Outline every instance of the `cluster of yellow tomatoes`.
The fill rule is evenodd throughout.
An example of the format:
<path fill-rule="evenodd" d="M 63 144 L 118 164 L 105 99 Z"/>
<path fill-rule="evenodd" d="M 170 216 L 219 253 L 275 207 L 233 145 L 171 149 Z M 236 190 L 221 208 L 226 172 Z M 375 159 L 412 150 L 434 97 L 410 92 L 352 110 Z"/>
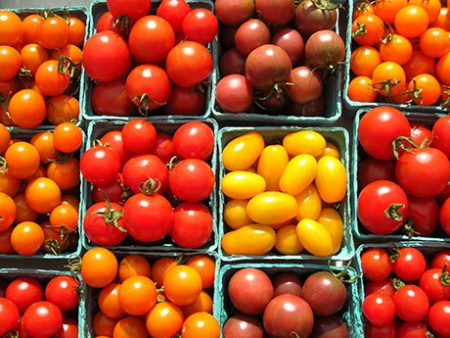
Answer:
<path fill-rule="evenodd" d="M 305 249 L 312 255 L 324 257 L 335 254 L 340 250 L 343 236 L 343 223 L 340 215 L 332 205 L 343 200 L 346 194 L 347 176 L 345 165 L 341 162 L 338 148 L 328 141 L 319 133 L 312 130 L 302 130 L 284 135 L 281 144 L 266 144 L 264 137 L 257 132 L 249 132 L 232 140 L 223 148 L 222 159 L 224 168 L 228 171 L 223 177 L 221 183 L 222 191 L 228 199 L 224 208 L 224 220 L 229 230 L 222 238 L 222 248 L 227 255 L 265 255 L 275 247 L 279 253 L 287 255 L 299 254 Z"/>

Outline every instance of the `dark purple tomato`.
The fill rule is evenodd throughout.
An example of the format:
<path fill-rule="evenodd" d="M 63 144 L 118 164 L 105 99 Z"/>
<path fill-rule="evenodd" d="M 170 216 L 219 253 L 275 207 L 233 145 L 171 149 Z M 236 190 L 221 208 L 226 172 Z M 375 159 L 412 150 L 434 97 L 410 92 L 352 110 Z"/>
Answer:
<path fill-rule="evenodd" d="M 259 322 L 255 318 L 248 316 L 238 314 L 228 319 L 223 328 L 223 338 L 263 338 L 264 333 Z"/>
<path fill-rule="evenodd" d="M 200 115 L 204 113 L 205 107 L 205 96 L 194 88 L 185 88 L 172 85 L 172 89 L 169 98 L 165 107 L 166 111 L 168 115 L 187 115 L 191 116 Z"/>
<path fill-rule="evenodd" d="M 245 65 L 246 78 L 248 79 L 253 87 L 260 90 L 268 90 L 276 84 L 283 84 L 288 81 L 292 68 L 292 64 L 288 54 L 281 48 L 275 45 L 267 44 L 254 49 L 248 56 Z"/>
<path fill-rule="evenodd" d="M 286 90 L 279 91 L 281 92 L 275 91 L 274 93 L 268 92 L 263 92 L 262 95 L 263 99 L 257 99 L 260 107 L 264 113 L 274 115 L 281 114 L 285 114 L 287 106 L 290 101 L 287 94 Z"/>
<path fill-rule="evenodd" d="M 307 41 L 305 47 L 305 53 L 306 61 L 313 67 L 336 67 L 339 62 L 343 61 L 345 54 L 345 46 L 341 37 L 333 31 L 329 30 L 321 30 L 312 34 Z"/>
<path fill-rule="evenodd" d="M 393 161 L 387 161 L 370 158 L 358 163 L 358 173 L 357 171 L 358 179 L 358 188 L 361 189 L 370 183 L 379 180 L 386 180 L 395 181 L 395 165 Z"/>
<path fill-rule="evenodd" d="M 290 294 L 294 295 L 298 297 L 302 297 L 302 282 L 296 274 L 287 272 L 285 273 L 281 273 L 276 276 L 273 280 L 274 292 L 274 297 L 282 294 Z"/>
<path fill-rule="evenodd" d="M 255 0 L 256 11 L 263 20 L 269 24 L 275 25 L 279 26 L 288 24 L 295 15 L 295 4 L 294 0 Z"/>
<path fill-rule="evenodd" d="M 250 109 L 253 99 L 253 89 L 250 83 L 245 76 L 238 74 L 230 74 L 221 79 L 217 85 L 216 92 L 216 97 L 217 103 L 223 111 L 231 113 L 242 113 L 246 112 Z"/>
<path fill-rule="evenodd" d="M 323 89 L 323 85 L 322 80 L 318 73 L 306 66 L 300 66 L 292 70 L 290 77 L 288 81 L 289 83 L 287 87 L 289 98 L 294 102 L 299 104 L 303 104 L 317 99 L 322 95 Z"/>
<path fill-rule="evenodd" d="M 273 287 L 270 279 L 264 271 L 252 268 L 246 268 L 238 271 L 231 277 L 228 287 L 228 294 L 235 308 L 245 314 L 254 315 L 261 314 L 273 297 Z"/>
<path fill-rule="evenodd" d="M 264 310 L 263 323 L 265 330 L 270 336 L 280 338 L 289 338 L 293 337 L 292 332 L 294 332 L 300 337 L 309 337 L 312 331 L 314 323 L 314 316 L 310 306 L 301 298 L 288 294 L 284 294 L 273 298 Z"/>
<path fill-rule="evenodd" d="M 349 332 L 347 324 L 343 318 L 338 315 L 334 315 L 336 316 L 322 317 L 315 318 L 314 329 L 312 336 L 316 338 L 349 338 Z"/>
<path fill-rule="evenodd" d="M 409 205 L 406 216 L 413 224 L 414 230 L 420 233 L 420 235 L 427 236 L 431 235 L 437 228 L 438 222 L 439 206 L 435 198 L 422 198 L 408 197 Z"/>
<path fill-rule="evenodd" d="M 241 24 L 247 20 L 252 17 L 255 9 L 254 0 L 215 0 L 215 12 L 219 20 L 223 23 L 230 26 L 236 26 Z"/>
<path fill-rule="evenodd" d="M 346 302 L 347 295 L 347 291 L 343 283 L 329 272 L 325 271 L 320 271 L 309 276 L 305 281 L 303 285 L 303 297 L 305 300 L 311 307 L 315 315 L 322 316 L 327 316 L 335 314 L 343 308 Z"/>
<path fill-rule="evenodd" d="M 304 35 L 308 36 L 319 30 L 328 29 L 332 29 L 336 22 L 337 10 L 335 5 L 327 1 L 304 0 L 297 6 L 295 14 L 295 24 L 298 31 Z"/>
<path fill-rule="evenodd" d="M 270 39 L 270 33 L 269 29 L 266 24 L 262 21 L 258 19 L 250 19 L 242 24 L 237 30 L 235 36 L 235 45 L 238 51 L 243 55 L 247 55 L 256 48 L 269 43 Z"/>
<path fill-rule="evenodd" d="M 304 48 L 304 41 L 301 35 L 297 30 L 290 28 L 284 28 L 277 32 L 272 38 L 271 43 L 280 47 L 286 51 L 290 58 L 293 65 L 295 65 L 299 61 L 303 54 Z"/>
<path fill-rule="evenodd" d="M 287 109 L 287 115 L 300 116 L 310 117 L 317 116 L 326 116 L 326 103 L 322 94 L 318 99 L 308 102 L 304 104 L 298 104 L 294 102 L 290 103 Z"/>
<path fill-rule="evenodd" d="M 222 76 L 233 74 L 245 74 L 245 63 L 246 57 L 239 52 L 236 48 L 232 48 L 224 53 L 221 58 L 220 63 L 220 71 Z"/>

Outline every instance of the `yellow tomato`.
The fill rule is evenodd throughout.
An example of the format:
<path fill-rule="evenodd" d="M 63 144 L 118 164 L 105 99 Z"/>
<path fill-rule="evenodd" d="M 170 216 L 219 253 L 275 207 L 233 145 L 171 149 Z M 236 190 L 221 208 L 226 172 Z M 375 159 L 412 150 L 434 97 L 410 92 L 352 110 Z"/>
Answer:
<path fill-rule="evenodd" d="M 298 238 L 296 230 L 296 225 L 288 225 L 279 229 L 276 234 L 276 242 L 275 246 L 276 250 L 282 254 L 289 255 L 295 255 L 300 253 L 304 249 Z"/>
<path fill-rule="evenodd" d="M 311 219 L 302 219 L 298 224 L 296 229 L 298 238 L 305 249 L 313 255 L 321 257 L 331 256 L 333 252 L 333 244 L 330 233 L 326 229 L 323 225 Z"/>
<path fill-rule="evenodd" d="M 317 169 L 317 164 L 316 160 L 312 155 L 306 154 L 302 154 L 296 156 L 290 160 L 283 173 L 280 179 L 279 186 L 280 190 L 295 196 L 299 194 L 309 186 L 313 181 L 316 175 Z"/>
<path fill-rule="evenodd" d="M 304 218 L 308 218 L 312 219 L 317 220 L 320 214 L 322 206 L 322 202 L 319 194 L 314 184 L 310 184 L 303 192 L 296 196 L 296 200 L 298 205 L 298 212 L 296 217 L 298 221 Z"/>
<path fill-rule="evenodd" d="M 283 145 L 287 151 L 290 155 L 295 156 L 301 154 L 309 154 L 314 157 L 318 157 L 324 152 L 326 145 L 326 141 L 324 137 L 320 134 L 314 131 L 310 130 L 303 130 L 286 135 L 283 140 Z"/>
<path fill-rule="evenodd" d="M 257 195 L 250 199 L 246 208 L 248 217 L 255 223 L 268 225 L 284 223 L 294 218 L 297 214 L 298 208 L 296 200 L 292 195 L 280 192 L 271 191 L 269 192 L 264 192 Z"/>
<path fill-rule="evenodd" d="M 333 254 L 336 254 L 341 248 L 343 236 L 344 227 L 342 219 L 339 213 L 335 209 L 329 208 L 324 208 L 320 213 L 319 217 L 318 222 L 323 225 L 330 234 L 332 240 L 333 246 Z"/>
<path fill-rule="evenodd" d="M 222 247 L 225 253 L 229 255 L 263 255 L 271 251 L 275 244 L 276 240 L 276 232 L 268 225 L 250 224 L 225 234 L 222 239 Z"/>
<path fill-rule="evenodd" d="M 257 174 L 249 172 L 243 171 L 232 171 L 224 176 L 221 183 L 222 189 L 225 195 L 231 198 L 240 200 L 249 199 L 255 196 L 260 193 L 265 191 L 266 184 L 264 178 Z"/>
<path fill-rule="evenodd" d="M 254 132 L 249 132 L 229 142 L 225 147 L 222 154 L 222 161 L 225 168 L 230 171 L 235 170 L 245 170 L 252 166 L 256 162 L 264 148 L 265 145 L 263 137 L 258 133 Z"/>
<path fill-rule="evenodd" d="M 247 215 L 246 207 L 248 202 L 247 200 L 231 200 L 227 202 L 224 208 L 224 220 L 227 225 L 234 229 L 237 229 L 245 225 L 252 223 L 251 219 Z"/>
<path fill-rule="evenodd" d="M 319 159 L 324 156 L 331 156 L 337 158 L 335 159 L 340 159 L 340 152 L 338 148 L 332 143 L 327 141 L 326 144 L 326 146 L 323 153 L 319 158 Z"/>
<path fill-rule="evenodd" d="M 289 157 L 287 151 L 283 146 L 279 145 L 272 145 L 265 147 L 260 157 L 257 169 L 257 173 L 263 177 L 266 181 L 266 191 L 277 191 L 279 188 L 279 181 L 283 172 L 287 165 L 289 161 Z"/>
<path fill-rule="evenodd" d="M 317 168 L 317 174 L 315 180 L 316 186 L 323 201 L 330 203 L 334 203 L 339 202 L 344 199 L 346 193 L 347 175 L 345 168 L 341 161 L 331 156 L 324 156 L 318 161 Z"/>

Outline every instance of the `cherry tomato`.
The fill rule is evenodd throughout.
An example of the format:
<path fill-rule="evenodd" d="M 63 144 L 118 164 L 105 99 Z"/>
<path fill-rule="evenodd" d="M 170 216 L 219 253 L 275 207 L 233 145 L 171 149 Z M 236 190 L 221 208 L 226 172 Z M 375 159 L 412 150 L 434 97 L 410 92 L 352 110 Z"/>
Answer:
<path fill-rule="evenodd" d="M 439 222 L 442 229 L 447 235 L 450 234 L 450 198 L 447 198 L 443 204 L 442 204 L 440 209 L 439 212 Z"/>
<path fill-rule="evenodd" d="M 36 43 L 38 42 L 37 33 L 40 25 L 44 20 L 44 19 L 41 15 L 37 14 L 30 14 L 32 15 L 27 15 L 23 20 L 23 42 L 27 44 L 32 43 Z"/>
<path fill-rule="evenodd" d="M 416 338 L 425 337 L 428 333 L 428 329 L 426 324 L 422 322 L 418 322 L 414 323 L 410 322 L 404 322 L 400 327 L 398 333 L 398 337 L 401 338 Z"/>
<path fill-rule="evenodd" d="M 450 296 L 450 286 L 446 282 L 448 275 L 444 274 L 442 269 L 436 268 L 428 269 L 420 278 L 419 285 L 422 290 L 426 293 L 431 303 L 443 300 L 447 300 Z"/>
<path fill-rule="evenodd" d="M 40 283 L 37 279 L 29 277 L 18 277 L 11 282 L 8 286 L 6 290 L 6 298 L 14 302 L 17 307 L 21 313 L 24 313 L 27 308 L 32 304 L 36 302 L 44 300 L 44 293 L 42 287 Z"/>
<path fill-rule="evenodd" d="M 176 34 L 182 31 L 183 20 L 186 16 L 191 10 L 189 4 L 184 0 L 163 0 L 159 5 L 157 9 L 157 15 L 163 18 L 169 22 L 173 29 Z"/>
<path fill-rule="evenodd" d="M 395 180 L 395 176 L 394 172 L 395 166 L 393 161 L 388 161 L 376 160 L 372 158 L 368 158 L 358 164 L 358 173 L 357 171 L 358 179 L 358 188 L 361 189 L 370 183 L 374 181 L 381 180 L 388 180 L 393 181 Z"/>
<path fill-rule="evenodd" d="M 100 140 L 101 143 L 107 145 L 116 152 L 118 153 L 121 161 L 122 166 L 134 155 L 124 147 L 123 132 L 118 130 L 111 130 L 102 136 Z"/>
<path fill-rule="evenodd" d="M 407 38 L 412 38 L 417 37 L 424 33 L 428 26 L 430 20 L 428 14 L 425 9 L 421 7 L 413 5 L 409 5 L 404 7 L 398 11 L 395 17 L 395 28 L 397 32 Z"/>
<path fill-rule="evenodd" d="M 40 157 L 38 150 L 34 146 L 27 142 L 20 141 L 13 144 L 9 146 L 5 153 L 5 159 L 8 166 L 8 172 L 15 177 L 19 179 L 24 179 L 33 175 L 39 168 Z"/>
<path fill-rule="evenodd" d="M 107 147 L 98 146 L 94 146 L 82 154 L 80 162 L 80 168 L 86 180 L 96 185 L 104 185 L 109 183 L 116 179 L 116 178 L 121 166 L 119 154 Z"/>
<path fill-rule="evenodd" d="M 385 96 L 397 96 L 401 94 L 404 90 L 406 86 L 406 77 L 405 73 L 403 69 L 399 64 L 395 62 L 388 61 L 382 63 L 375 68 L 373 72 L 372 79 L 374 87 L 380 95 Z"/>
<path fill-rule="evenodd" d="M 24 32 L 24 26 L 21 20 L 18 15 L 10 11 L 0 11 L 0 45 L 15 46 L 21 42 L 22 36 Z"/>
<path fill-rule="evenodd" d="M 446 300 L 444 301 L 439 301 L 432 305 L 429 311 L 428 316 L 428 322 L 431 328 L 438 334 L 444 336 L 450 336 L 450 326 L 447 324 L 450 320 L 450 301 Z"/>
<path fill-rule="evenodd" d="M 68 42 L 70 29 L 68 23 L 61 17 L 57 16 L 53 16 L 44 20 L 39 26 L 37 33 L 37 37 L 39 44 L 48 49 L 58 49 L 64 47 Z"/>
<path fill-rule="evenodd" d="M 204 312 L 200 312 L 194 314 L 190 316 L 184 321 L 181 333 L 181 338 L 216 338 L 220 337 L 220 327 L 217 321 L 213 316 L 208 313 Z"/>
<path fill-rule="evenodd" d="M 96 28 L 96 32 L 99 33 L 105 31 L 112 31 L 118 34 L 124 38 L 125 39 L 127 38 L 127 34 L 125 33 L 121 24 L 119 23 L 115 24 L 115 19 L 111 13 L 112 12 L 106 11 L 98 18 L 95 28 Z"/>
<path fill-rule="evenodd" d="M 4 82 L 13 80 L 16 76 L 22 64 L 22 57 L 20 53 L 14 48 L 9 46 L 0 46 L 0 67 L 2 67 L 2 72 L 0 75 L 0 81 Z"/>
<path fill-rule="evenodd" d="M 409 0 L 409 5 L 416 5 L 421 7 L 425 9 L 428 15 L 430 24 L 431 23 L 433 23 L 435 19 L 439 16 L 441 9 L 441 2 L 438 0 Z"/>
<path fill-rule="evenodd" d="M 202 289 L 206 289 L 212 286 L 214 282 L 215 270 L 215 265 L 214 261 L 211 257 L 204 255 L 197 255 L 192 257 L 188 260 L 186 264 L 191 267 L 195 269 L 199 274 L 202 280 Z"/>
<path fill-rule="evenodd" d="M 54 181 L 58 185 L 60 189 L 65 190 L 71 189 L 75 187 L 80 184 L 79 165 L 79 161 L 75 158 L 70 158 L 62 162 L 52 162 L 48 165 L 47 170 L 47 177 Z"/>
<path fill-rule="evenodd" d="M 21 181 L 13 176 L 7 171 L 6 172 L 2 174 L 0 172 L 0 192 L 4 193 L 10 196 L 11 197 L 15 197 L 19 191 L 20 189 Z"/>
<path fill-rule="evenodd" d="M 61 193 L 60 189 L 56 183 L 52 180 L 44 177 L 40 177 L 32 181 L 26 186 L 25 193 L 25 198 L 27 203 L 31 210 L 35 212 L 43 214 L 51 212 L 53 209 L 61 203 Z"/>
<path fill-rule="evenodd" d="M 129 1 L 119 0 L 108 0 L 107 3 L 108 9 L 115 18 L 124 15 L 129 17 L 134 22 L 140 18 L 146 15 L 150 10 L 151 5 L 150 1 L 142 0 L 133 0 Z"/>
<path fill-rule="evenodd" d="M 199 273 L 192 267 L 184 265 L 179 265 L 174 267 L 173 267 L 166 272 L 163 283 L 165 294 L 170 301 L 175 304 L 181 306 L 192 305 L 200 295 L 202 288 L 202 280 Z"/>
<path fill-rule="evenodd" d="M 112 337 L 129 338 L 144 338 L 148 337 L 148 333 L 143 319 L 136 317 L 127 316 L 118 321 L 114 328 Z"/>
<path fill-rule="evenodd" d="M 450 23 L 448 19 L 450 15 L 448 13 L 448 8 L 446 7 L 441 7 L 441 8 L 436 19 L 437 20 L 432 21 L 430 25 L 432 27 L 439 27 L 449 31 L 450 28 Z M 430 1 L 433 2 L 435 1 Z"/>
<path fill-rule="evenodd" d="M 163 302 L 158 304 L 148 313 L 146 320 L 146 324 L 147 330 L 152 337 L 171 337 L 177 334 L 181 329 L 183 324 L 184 318 L 183 312 L 181 310 L 178 306 L 169 302 Z"/>
<path fill-rule="evenodd" d="M 78 288 L 79 284 L 73 277 L 67 276 L 58 276 L 51 279 L 47 285 L 45 291 L 45 295 L 47 300 L 53 303 L 58 306 L 61 311 L 69 311 L 77 307 L 79 303 L 77 288 Z"/>
<path fill-rule="evenodd" d="M 403 65 L 407 63 L 410 59 L 412 55 L 413 51 L 413 47 L 410 41 L 406 38 L 401 35 L 397 34 L 390 34 L 380 43 L 380 54 L 383 61 L 390 61 L 398 63 L 399 65 Z"/>
<path fill-rule="evenodd" d="M 375 102 L 377 96 L 377 92 L 373 90 L 373 83 L 372 79 L 366 76 L 357 76 L 350 81 L 348 89 L 348 94 L 349 98 L 353 101 L 360 102 Z"/>
<path fill-rule="evenodd" d="M 18 126 L 22 128 L 29 128 L 27 129 L 35 128 L 41 124 L 45 120 L 47 112 L 46 105 L 43 96 L 35 90 L 31 89 L 23 89 L 14 94 L 9 103 L 8 108 L 12 121 Z"/>
<path fill-rule="evenodd" d="M 393 270 L 396 276 L 403 281 L 408 282 L 412 282 L 418 280 L 422 276 L 426 269 L 426 261 L 424 256 L 418 249 L 409 247 L 404 247 L 399 249 L 398 256 L 394 261 Z"/>
<path fill-rule="evenodd" d="M 373 71 L 382 61 L 380 53 L 376 48 L 367 46 L 360 46 L 353 51 L 350 60 L 350 66 L 353 73 L 357 76 L 361 76 L 372 77 Z"/>
<path fill-rule="evenodd" d="M 150 264 L 144 256 L 138 255 L 128 255 L 122 259 L 119 265 L 119 278 L 122 282 L 131 277 L 136 276 L 144 276 L 150 278 L 151 274 L 151 268 Z"/>
<path fill-rule="evenodd" d="M 414 50 L 411 57 L 407 63 L 402 66 L 404 70 L 406 75 L 406 80 L 409 81 L 417 75 L 425 73 L 433 75 L 435 72 L 435 62 L 433 58 L 426 55 L 422 52 L 418 50 Z"/>
<path fill-rule="evenodd" d="M 377 16 L 373 14 L 367 13 L 358 17 L 353 21 L 352 26 L 352 37 L 354 41 L 361 45 L 368 46 L 374 45 L 380 42 L 386 35 L 383 21 Z"/>
<path fill-rule="evenodd" d="M 6 298 L 0 298 L 0 334 L 3 335 L 16 328 L 19 322 L 20 316 L 19 311 L 16 305 L 10 300 Z M 0 17 L 1 19 L 2 12 L 0 12 Z M 0 29 L 2 28 L 0 25 Z"/>
<path fill-rule="evenodd" d="M 22 62 L 25 67 L 30 70 L 32 75 L 34 76 L 37 70 L 42 63 L 48 60 L 49 56 L 45 48 L 38 44 L 33 43 L 24 46 L 21 50 L 20 53 L 22 57 Z"/>
<path fill-rule="evenodd" d="M 183 21 L 182 29 L 185 36 L 191 41 L 195 41 L 205 45 L 212 41 L 216 35 L 218 31 L 218 22 L 216 17 L 210 10 L 202 8 L 198 8 L 193 10 L 186 15 Z"/>
<path fill-rule="evenodd" d="M 150 278 L 143 276 L 132 276 L 124 281 L 120 287 L 119 294 L 119 300 L 121 308 L 129 315 L 139 316 L 147 314 L 156 304 L 156 288 L 153 282 Z"/>
<path fill-rule="evenodd" d="M 108 317 L 105 315 L 100 311 L 98 311 L 95 315 L 93 319 L 93 331 L 96 336 L 101 336 L 112 337 L 114 328 L 118 321 L 117 319 L 113 319 Z"/>
<path fill-rule="evenodd" d="M 412 78 L 407 88 L 412 94 L 414 104 L 420 105 L 427 106 L 435 104 L 441 96 L 441 87 L 437 79 L 433 75 L 427 74 L 419 74 Z"/>
<path fill-rule="evenodd" d="M 426 318 L 430 304 L 427 294 L 419 287 L 415 285 L 406 285 L 397 290 L 393 297 L 396 309 L 396 315 L 401 319 L 407 322 L 418 322 Z"/>
<path fill-rule="evenodd" d="M 110 318 L 117 319 L 124 317 L 126 313 L 122 307 L 119 300 L 119 293 L 121 286 L 120 284 L 112 283 L 107 286 L 103 288 L 100 292 L 98 296 L 98 305 L 101 312 Z"/>
<path fill-rule="evenodd" d="M 16 205 L 14 201 L 11 197 L 6 194 L 2 192 L 0 192 L 0 232 L 6 231 L 9 227 L 10 228 L 14 221 L 15 221 L 17 212 Z M 212 223 L 212 218 L 211 221 Z"/>
<path fill-rule="evenodd" d="M 423 236 L 430 236 L 436 229 L 438 224 L 438 220 L 439 206 L 437 202 L 434 198 L 419 198 L 409 197 L 409 205 L 406 217 L 413 222 L 414 230 L 419 232 Z"/>
<path fill-rule="evenodd" d="M 397 0 L 391 1 L 385 0 L 381 0 L 375 4 L 374 9 L 374 13 L 382 19 L 384 23 L 392 24 L 394 23 L 396 14 L 404 7 L 408 4 L 408 0 Z"/>
<path fill-rule="evenodd" d="M 81 147 L 83 139 L 83 135 L 81 129 L 73 123 L 69 122 L 65 122 L 57 125 L 53 132 L 54 138 L 54 143 L 55 149 L 61 152 L 66 153 L 73 153 Z"/>
<path fill-rule="evenodd" d="M 174 152 L 172 138 L 167 134 L 161 133 L 157 133 L 157 145 L 153 153 L 161 159 L 164 163 L 169 163 L 172 158 L 175 154 Z"/>
<path fill-rule="evenodd" d="M 40 301 L 35 303 L 28 307 L 23 316 L 23 324 L 26 331 L 31 335 L 38 337 L 50 337 L 56 335 L 61 328 L 63 319 L 62 314 L 60 310 L 57 306 L 50 302 L 46 301 Z"/>
<path fill-rule="evenodd" d="M 15 226 L 11 234 L 10 240 L 12 246 L 17 253 L 24 256 L 30 256 L 35 254 L 40 248 L 44 241 L 44 232 L 42 228 L 36 223 L 32 222 L 22 222 Z"/>
<path fill-rule="evenodd" d="M 363 302 L 363 312 L 365 316 L 371 324 L 378 326 L 385 326 L 392 322 L 395 316 L 396 309 L 395 308 L 395 304 L 392 297 L 388 295 L 382 294 L 378 294 L 374 293 L 366 297 Z"/>
<path fill-rule="evenodd" d="M 125 84 L 126 83 L 124 79 L 118 79 L 108 82 L 100 82 L 93 87 L 91 98 L 91 102 L 93 110 L 96 115 L 130 116 L 135 115 L 136 111 L 136 107 L 129 99 Z"/>
<path fill-rule="evenodd" d="M 450 137 L 447 132 L 450 125 L 450 116 L 445 116 L 438 119 L 434 124 L 432 130 L 432 147 L 440 150 L 446 154 L 449 159 L 450 157 Z"/>
<path fill-rule="evenodd" d="M 371 248 L 363 252 L 361 256 L 361 260 L 362 270 L 365 278 L 369 279 L 371 281 L 382 281 L 387 279 L 390 275 L 392 271 L 392 265 L 389 253 L 382 249 Z"/>
<path fill-rule="evenodd" d="M 433 268 L 441 269 L 442 270 L 445 265 L 450 266 L 450 250 L 444 250 L 437 253 L 436 253 L 431 262 L 430 267 Z"/>
<path fill-rule="evenodd" d="M 376 338 L 380 337 L 391 338 L 397 338 L 397 327 L 395 321 L 393 321 L 388 324 L 383 326 L 376 326 L 369 323 L 367 323 L 364 327 L 364 329 L 365 337 L 370 338 Z"/>
<path fill-rule="evenodd" d="M 68 43 L 77 46 L 82 46 L 82 45 L 84 41 L 86 25 L 85 24 L 82 20 L 76 17 L 70 15 L 69 20 L 69 30 Z"/>
<path fill-rule="evenodd" d="M 214 132 L 208 125 L 202 122 L 189 122 L 184 124 L 179 128 L 178 128 L 173 136 L 173 144 L 175 155 L 183 159 L 188 159 L 192 158 L 206 160 L 210 157 L 214 148 Z"/>
<path fill-rule="evenodd" d="M 51 124 L 56 125 L 65 122 L 69 122 L 79 119 L 79 103 L 77 99 L 71 96 L 65 95 L 61 95 L 48 98 L 47 103 L 47 118 Z"/>
<path fill-rule="evenodd" d="M 122 131 L 123 146 L 129 151 L 133 153 L 147 153 L 153 151 L 156 146 L 156 130 L 152 123 L 147 121 L 143 119 L 133 119 L 126 123 L 123 128 Z"/>
<path fill-rule="evenodd" d="M 62 327 L 58 334 L 57 338 L 77 338 L 78 336 L 78 322 L 70 318 L 63 318 L 63 322 Z"/>
<path fill-rule="evenodd" d="M 364 289 L 365 295 L 369 295 L 375 293 L 379 293 L 388 295 L 393 296 L 395 292 L 395 288 L 390 280 L 387 279 L 385 280 L 374 282 L 369 282 L 364 285 Z"/>
<path fill-rule="evenodd" d="M 97 247 L 89 250 L 84 254 L 82 259 L 81 274 L 87 285 L 96 288 L 101 288 L 111 283 L 116 277 L 118 270 L 118 263 L 116 258 L 112 252 L 104 248 Z"/>

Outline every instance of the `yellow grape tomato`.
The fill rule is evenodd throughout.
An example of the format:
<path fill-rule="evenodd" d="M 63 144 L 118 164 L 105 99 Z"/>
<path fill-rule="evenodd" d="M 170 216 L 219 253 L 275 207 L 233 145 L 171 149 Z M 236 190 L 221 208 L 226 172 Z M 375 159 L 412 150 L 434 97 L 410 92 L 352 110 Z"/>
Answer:
<path fill-rule="evenodd" d="M 319 159 L 324 156 L 331 156 L 337 158 L 335 159 L 340 159 L 340 152 L 338 148 L 332 143 L 327 141 L 326 144 L 326 146 L 322 155 L 320 155 Z"/>
<path fill-rule="evenodd" d="M 231 200 L 226 203 L 224 210 L 224 220 L 227 225 L 232 228 L 236 229 L 248 224 L 252 223 L 251 219 L 247 215 L 246 207 L 248 202 L 247 200 Z"/>
<path fill-rule="evenodd" d="M 257 173 L 263 177 L 266 181 L 266 191 L 277 191 L 279 188 L 279 181 L 283 172 L 287 165 L 289 161 L 289 157 L 287 151 L 283 146 L 279 145 L 272 145 L 265 147 L 260 156 L 257 169 Z"/>
<path fill-rule="evenodd" d="M 222 190 L 225 195 L 232 199 L 236 199 L 240 200 L 249 199 L 265 191 L 266 184 L 264 178 L 257 174 L 245 171 L 233 171 L 223 176 L 221 184 Z"/>
<path fill-rule="evenodd" d="M 315 180 L 315 184 L 323 201 L 329 203 L 334 203 L 342 201 L 344 198 L 346 193 L 347 175 L 345 168 L 341 161 L 331 156 L 324 156 L 318 161 L 317 168 L 317 174 Z"/>
<path fill-rule="evenodd" d="M 280 192 L 271 191 L 269 192 L 264 192 L 257 195 L 250 199 L 246 208 L 248 217 L 255 223 L 268 225 L 284 223 L 294 218 L 297 214 L 298 208 L 296 200 L 292 195 Z"/>
<path fill-rule="evenodd" d="M 317 169 L 317 164 L 316 160 L 312 155 L 306 154 L 302 154 L 296 156 L 290 160 L 283 173 L 280 179 L 279 186 L 280 190 L 295 196 L 299 195 L 302 192 L 313 182 L 316 175 Z"/>
<path fill-rule="evenodd" d="M 225 168 L 230 171 L 235 170 L 245 170 L 251 167 L 256 162 L 264 148 L 265 144 L 263 137 L 258 132 L 249 132 L 234 139 L 226 145 L 222 153 L 222 161 Z"/>
<path fill-rule="evenodd" d="M 332 240 L 333 246 L 333 255 L 340 251 L 342 243 L 344 228 L 343 222 L 341 217 L 338 211 L 332 208 L 324 208 L 320 213 L 319 217 L 318 222 L 323 225 L 330 234 Z"/>
<path fill-rule="evenodd" d="M 275 247 L 278 252 L 282 254 L 289 255 L 295 255 L 300 253 L 304 249 L 298 238 L 296 230 L 296 225 L 288 225 L 279 229 L 276 234 L 276 242 Z"/>
<path fill-rule="evenodd" d="M 304 218 L 309 218 L 315 220 L 317 220 L 320 214 L 322 207 L 322 202 L 319 194 L 314 184 L 310 184 L 303 192 L 296 196 L 296 200 L 298 205 L 298 212 L 296 218 L 299 221 Z"/>
<path fill-rule="evenodd" d="M 290 155 L 295 156 L 301 154 L 309 154 L 314 157 L 318 157 L 324 152 L 326 145 L 326 140 L 322 135 L 317 132 L 310 130 L 303 130 L 286 135 L 283 140 L 283 145 L 287 151 Z"/>
<path fill-rule="evenodd" d="M 222 238 L 222 248 L 227 255 L 247 255 L 254 256 L 266 254 L 272 250 L 276 242 L 276 234 L 274 229 L 267 225 L 251 224 L 227 233 Z"/>
<path fill-rule="evenodd" d="M 311 219 L 302 219 L 298 224 L 296 229 L 298 237 L 304 248 L 310 253 L 315 256 L 324 257 L 332 255 L 333 251 L 333 244 L 330 233 L 326 229 L 323 225 Z"/>

